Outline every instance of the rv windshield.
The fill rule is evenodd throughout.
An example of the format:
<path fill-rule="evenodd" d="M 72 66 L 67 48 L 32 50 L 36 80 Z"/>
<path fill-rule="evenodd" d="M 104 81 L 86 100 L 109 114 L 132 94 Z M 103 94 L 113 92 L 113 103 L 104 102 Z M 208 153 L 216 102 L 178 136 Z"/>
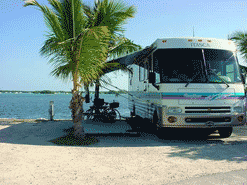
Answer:
<path fill-rule="evenodd" d="M 215 82 L 222 83 L 222 80 L 226 82 L 226 83 L 237 82 L 241 82 L 241 77 L 239 71 L 239 67 L 234 53 L 230 51 L 225 50 L 205 49 L 204 50 L 205 62 L 207 67 L 208 77 L 209 83 L 213 83 Z"/>
<path fill-rule="evenodd" d="M 208 83 L 226 83 L 241 82 L 239 71 L 236 58 L 233 52 L 224 50 L 208 49 L 159 49 L 154 52 L 153 57 L 154 65 L 153 65 L 156 76 L 156 83 Z"/>

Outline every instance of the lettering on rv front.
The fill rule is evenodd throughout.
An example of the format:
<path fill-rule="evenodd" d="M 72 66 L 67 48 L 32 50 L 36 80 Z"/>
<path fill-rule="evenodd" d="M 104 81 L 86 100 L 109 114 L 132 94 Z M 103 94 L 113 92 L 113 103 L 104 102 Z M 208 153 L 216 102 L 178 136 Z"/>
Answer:
<path fill-rule="evenodd" d="M 207 43 L 191 43 L 191 47 L 209 47 L 211 46 Z"/>
<path fill-rule="evenodd" d="M 206 100 L 211 100 L 224 99 L 232 95 L 233 94 L 225 94 L 219 93 L 221 94 L 218 94 L 210 96 L 207 97 Z"/>

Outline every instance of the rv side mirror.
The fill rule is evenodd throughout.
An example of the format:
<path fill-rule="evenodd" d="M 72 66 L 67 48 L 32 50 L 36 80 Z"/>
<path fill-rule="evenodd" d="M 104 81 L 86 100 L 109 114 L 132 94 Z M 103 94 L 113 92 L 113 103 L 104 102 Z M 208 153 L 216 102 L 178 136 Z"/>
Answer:
<path fill-rule="evenodd" d="M 149 75 L 149 83 L 150 83 L 154 84 L 155 82 L 155 73 L 154 72 L 150 72 Z"/>
<path fill-rule="evenodd" d="M 242 82 L 245 84 L 246 84 L 246 77 L 245 73 L 241 73 Z"/>

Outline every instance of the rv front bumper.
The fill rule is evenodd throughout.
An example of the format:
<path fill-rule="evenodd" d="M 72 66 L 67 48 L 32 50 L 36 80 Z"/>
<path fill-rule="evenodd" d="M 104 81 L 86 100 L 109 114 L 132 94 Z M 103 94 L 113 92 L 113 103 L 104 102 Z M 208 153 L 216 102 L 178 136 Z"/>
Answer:
<path fill-rule="evenodd" d="M 210 116 L 202 115 L 204 116 L 198 115 L 167 115 L 163 116 L 163 119 L 160 125 L 162 127 L 168 127 L 187 128 L 207 128 L 224 127 L 228 127 L 241 126 L 245 125 L 246 121 L 246 117 L 244 113 L 240 113 L 242 114 L 230 115 L 226 115 Z"/>

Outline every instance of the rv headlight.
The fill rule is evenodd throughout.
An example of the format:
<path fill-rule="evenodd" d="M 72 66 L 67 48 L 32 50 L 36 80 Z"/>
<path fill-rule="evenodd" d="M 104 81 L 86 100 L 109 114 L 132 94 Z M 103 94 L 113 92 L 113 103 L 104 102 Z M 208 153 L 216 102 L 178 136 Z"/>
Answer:
<path fill-rule="evenodd" d="M 242 107 L 238 106 L 234 107 L 233 108 L 233 112 L 240 113 L 242 113 L 243 112 Z"/>
<path fill-rule="evenodd" d="M 179 107 L 169 107 L 168 109 L 168 113 L 181 113 L 182 111 L 183 110 Z"/>

